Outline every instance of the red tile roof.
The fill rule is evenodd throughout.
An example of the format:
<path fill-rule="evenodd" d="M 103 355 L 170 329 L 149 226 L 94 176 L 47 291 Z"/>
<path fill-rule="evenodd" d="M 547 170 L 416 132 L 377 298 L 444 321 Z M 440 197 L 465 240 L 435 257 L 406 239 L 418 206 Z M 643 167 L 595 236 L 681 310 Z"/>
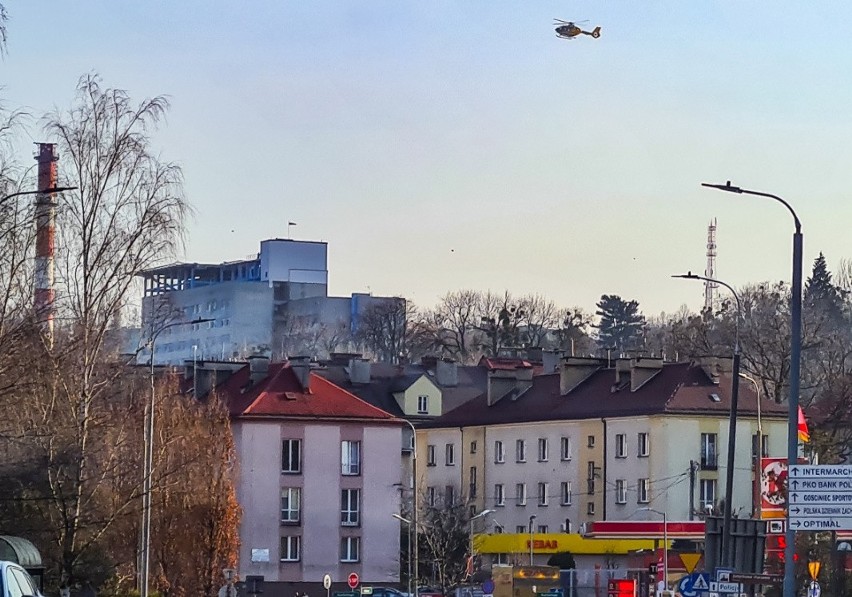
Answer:
<path fill-rule="evenodd" d="M 484 367 L 490 371 L 502 370 L 507 371 L 513 371 L 517 369 L 527 369 L 532 368 L 534 375 L 540 375 L 543 371 L 543 365 L 539 363 L 533 363 L 525 359 L 517 357 L 488 357 L 484 356 L 479 360 L 479 365 Z"/>
<path fill-rule="evenodd" d="M 399 419 L 359 398 L 316 374 L 310 372 L 309 391 L 304 390 L 290 364 L 286 363 L 270 363 L 266 377 L 254 383 L 250 383 L 250 366 L 246 365 L 217 386 L 217 393 L 227 401 L 230 415 L 237 418 L 260 417 L 370 420 L 379 422 L 402 423 Z"/>

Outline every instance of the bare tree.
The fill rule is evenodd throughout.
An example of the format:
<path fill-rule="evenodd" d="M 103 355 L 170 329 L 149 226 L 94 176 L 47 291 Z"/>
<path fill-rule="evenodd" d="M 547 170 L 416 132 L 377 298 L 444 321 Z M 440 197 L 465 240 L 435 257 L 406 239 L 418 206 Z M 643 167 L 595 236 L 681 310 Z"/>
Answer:
<path fill-rule="evenodd" d="M 442 353 L 454 357 L 460 362 L 464 363 L 469 362 L 476 356 L 477 348 L 476 334 L 480 315 L 477 305 L 479 300 L 478 292 L 469 290 L 449 292 L 442 297 L 432 314 L 433 319 L 432 323 L 435 336 L 435 345 L 439 347 Z"/>
<path fill-rule="evenodd" d="M 529 347 L 543 347 L 550 332 L 559 325 L 559 310 L 553 301 L 538 294 L 523 296 L 519 302 L 522 314 L 525 342 Z"/>
<path fill-rule="evenodd" d="M 421 570 L 427 570 L 430 564 L 434 566 L 435 582 L 442 590 L 442 594 L 447 594 L 466 577 L 466 556 L 469 556 L 469 533 L 470 515 L 466 501 L 456 487 L 448 486 L 446 495 L 437 496 L 434 503 L 422 503 L 421 509 L 423 513 L 420 540 L 423 545 L 420 550 Z"/>
<path fill-rule="evenodd" d="M 395 364 L 399 363 L 401 358 L 407 356 L 406 341 L 411 318 L 416 316 L 416 310 L 403 298 L 384 300 L 369 307 L 360 318 L 355 335 L 355 340 L 380 361 Z"/>

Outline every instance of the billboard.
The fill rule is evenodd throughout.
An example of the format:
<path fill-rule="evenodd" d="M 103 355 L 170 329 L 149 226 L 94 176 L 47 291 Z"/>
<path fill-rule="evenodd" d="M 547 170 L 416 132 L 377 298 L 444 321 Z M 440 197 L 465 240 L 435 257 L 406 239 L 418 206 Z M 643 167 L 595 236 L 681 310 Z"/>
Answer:
<path fill-rule="evenodd" d="M 787 458 L 760 458 L 760 472 L 759 489 L 760 511 L 762 519 L 785 518 L 787 505 L 788 473 Z"/>

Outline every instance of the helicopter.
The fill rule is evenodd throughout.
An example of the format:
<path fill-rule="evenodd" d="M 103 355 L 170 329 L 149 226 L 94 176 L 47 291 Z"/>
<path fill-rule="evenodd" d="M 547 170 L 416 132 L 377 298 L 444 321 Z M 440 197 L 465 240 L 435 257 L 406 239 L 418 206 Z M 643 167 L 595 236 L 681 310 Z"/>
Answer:
<path fill-rule="evenodd" d="M 599 38 L 601 27 L 599 26 L 595 27 L 592 31 L 583 31 L 578 25 L 573 22 L 568 21 L 564 21 L 560 19 L 554 19 L 555 31 L 557 36 L 564 39 L 573 39 L 581 34 L 591 36 L 594 38 Z M 583 20 L 580 24 L 587 22 Z"/>

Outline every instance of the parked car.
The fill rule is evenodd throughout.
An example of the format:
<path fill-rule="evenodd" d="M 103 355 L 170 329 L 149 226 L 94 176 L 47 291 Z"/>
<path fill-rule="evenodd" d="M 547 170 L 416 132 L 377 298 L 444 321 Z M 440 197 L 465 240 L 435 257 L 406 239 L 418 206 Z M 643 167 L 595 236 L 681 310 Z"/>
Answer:
<path fill-rule="evenodd" d="M 405 597 L 407 593 L 404 593 L 396 589 L 388 587 L 372 587 L 372 591 L 371 595 L 374 597 Z"/>
<path fill-rule="evenodd" d="M 14 562 L 4 561 L 0 561 L 0 597 L 43 597 L 32 578 L 23 568 Z"/>

